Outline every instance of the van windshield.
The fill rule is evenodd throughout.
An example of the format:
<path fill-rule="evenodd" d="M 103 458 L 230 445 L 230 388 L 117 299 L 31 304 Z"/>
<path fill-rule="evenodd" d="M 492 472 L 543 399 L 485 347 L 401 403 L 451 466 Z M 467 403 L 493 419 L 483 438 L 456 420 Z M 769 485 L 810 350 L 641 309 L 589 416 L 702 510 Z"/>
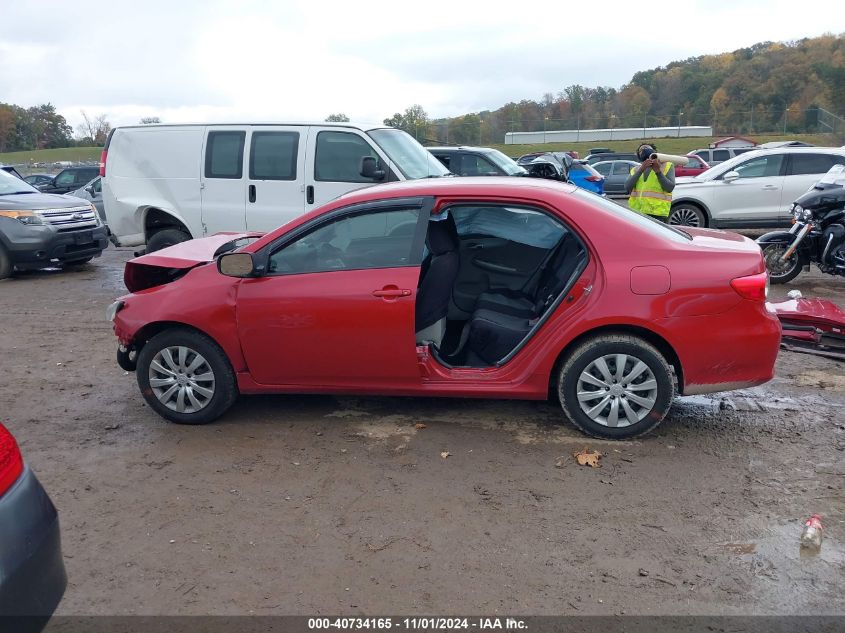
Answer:
<path fill-rule="evenodd" d="M 449 175 L 449 170 L 420 144 L 404 131 L 390 128 L 371 130 L 368 134 L 388 156 L 406 179 L 416 179 Z"/>

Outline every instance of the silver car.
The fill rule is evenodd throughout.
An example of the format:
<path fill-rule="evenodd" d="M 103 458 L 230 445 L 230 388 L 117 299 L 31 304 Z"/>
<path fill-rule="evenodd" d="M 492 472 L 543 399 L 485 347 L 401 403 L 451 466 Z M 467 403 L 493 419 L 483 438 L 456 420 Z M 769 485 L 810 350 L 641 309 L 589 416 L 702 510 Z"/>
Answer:
<path fill-rule="evenodd" d="M 93 203 L 99 215 L 102 222 L 106 225 L 106 218 L 102 194 L 101 177 L 97 176 L 82 187 L 76 190 L 67 193 L 66 195 L 77 197 L 89 201 Z"/>

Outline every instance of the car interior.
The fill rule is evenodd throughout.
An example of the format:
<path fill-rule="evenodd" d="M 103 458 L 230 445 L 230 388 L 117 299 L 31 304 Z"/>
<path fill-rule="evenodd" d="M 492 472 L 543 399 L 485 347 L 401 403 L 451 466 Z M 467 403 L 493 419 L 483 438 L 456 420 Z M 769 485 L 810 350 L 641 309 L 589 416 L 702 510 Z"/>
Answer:
<path fill-rule="evenodd" d="M 437 361 L 451 367 L 486 367 L 498 365 L 527 338 L 558 303 L 558 298 L 571 287 L 586 265 L 587 252 L 581 241 L 560 222 L 540 211 L 520 207 L 467 205 L 452 207 L 430 219 L 416 302 L 416 339 L 418 345 L 428 345 Z"/>

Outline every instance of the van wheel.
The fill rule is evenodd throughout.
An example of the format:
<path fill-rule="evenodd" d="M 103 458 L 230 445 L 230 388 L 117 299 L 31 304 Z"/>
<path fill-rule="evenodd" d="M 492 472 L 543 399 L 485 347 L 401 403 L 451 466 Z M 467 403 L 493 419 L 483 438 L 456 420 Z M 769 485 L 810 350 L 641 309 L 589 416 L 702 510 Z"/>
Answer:
<path fill-rule="evenodd" d="M 12 267 L 11 259 L 4 247 L 0 243 L 0 280 L 4 279 L 11 276 L 13 265 Z"/>
<path fill-rule="evenodd" d="M 667 414 L 675 395 L 675 383 L 671 368 L 659 351 L 649 343 L 635 336 L 616 334 L 595 337 L 579 345 L 571 354 L 561 370 L 558 380 L 558 391 L 564 414 L 580 429 L 591 436 L 608 439 L 626 439 L 642 435 L 656 428 Z"/>
<path fill-rule="evenodd" d="M 183 328 L 173 328 L 160 333 L 150 339 L 137 355 L 136 378 L 143 397 L 152 409 L 169 421 L 181 424 L 207 424 L 222 415 L 235 401 L 238 394 L 234 372 L 225 353 L 212 339 L 196 331 Z"/>
<path fill-rule="evenodd" d="M 191 239 L 190 235 L 179 229 L 164 229 L 151 236 L 147 242 L 146 250 L 147 254 Z"/>

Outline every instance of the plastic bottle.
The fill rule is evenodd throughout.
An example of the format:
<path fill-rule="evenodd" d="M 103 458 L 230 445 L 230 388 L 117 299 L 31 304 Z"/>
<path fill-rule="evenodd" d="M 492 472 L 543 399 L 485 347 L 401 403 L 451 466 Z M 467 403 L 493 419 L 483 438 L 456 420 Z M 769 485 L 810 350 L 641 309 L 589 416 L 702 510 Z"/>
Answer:
<path fill-rule="evenodd" d="M 823 527 L 821 521 L 821 516 L 817 514 L 813 514 L 810 518 L 806 520 L 800 537 L 800 543 L 802 548 L 818 550 L 821 546 L 823 534 Z"/>

